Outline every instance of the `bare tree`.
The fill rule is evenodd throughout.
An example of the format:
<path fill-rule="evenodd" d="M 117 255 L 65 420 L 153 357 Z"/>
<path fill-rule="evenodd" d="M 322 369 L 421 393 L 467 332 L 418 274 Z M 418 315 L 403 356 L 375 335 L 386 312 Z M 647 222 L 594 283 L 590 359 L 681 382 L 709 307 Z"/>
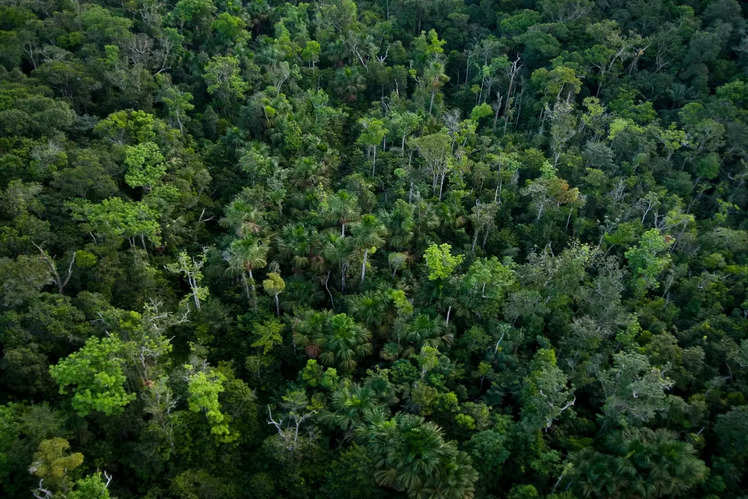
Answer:
<path fill-rule="evenodd" d="M 512 98 L 512 94 L 517 76 L 522 67 L 519 54 L 508 69 L 509 81 L 504 111 L 505 118 L 504 123 L 504 135 L 506 131 L 510 114 L 510 109 L 513 102 Z"/>
<path fill-rule="evenodd" d="M 278 420 L 274 419 L 269 405 L 268 406 L 269 419 L 267 423 L 274 426 L 278 432 L 282 444 L 285 449 L 292 453 L 298 449 L 299 431 L 302 424 L 308 419 L 317 413 L 317 411 L 312 411 L 304 414 L 300 414 L 295 411 L 291 411 L 287 416 Z"/>
<path fill-rule="evenodd" d="M 72 274 L 72 268 L 75 262 L 76 256 L 76 252 L 73 253 L 68 265 L 66 273 L 64 278 L 60 276 L 54 258 L 42 247 L 32 242 L 32 243 L 40 252 L 42 258 L 49 268 L 53 279 L 58 288 L 59 293 L 62 294 L 65 287 L 68 283 Z"/>

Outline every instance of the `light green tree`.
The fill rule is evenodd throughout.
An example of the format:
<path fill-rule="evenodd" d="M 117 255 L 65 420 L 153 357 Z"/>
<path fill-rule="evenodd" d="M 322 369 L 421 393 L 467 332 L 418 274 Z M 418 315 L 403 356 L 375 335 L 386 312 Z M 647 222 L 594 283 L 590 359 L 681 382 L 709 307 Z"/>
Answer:
<path fill-rule="evenodd" d="M 131 146 L 125 146 L 125 164 L 128 168 L 125 174 L 125 181 L 131 187 L 143 187 L 146 192 L 150 190 L 166 173 L 166 167 L 163 154 L 160 151 L 158 145 L 152 142 L 146 142 Z"/>
<path fill-rule="evenodd" d="M 441 245 L 433 244 L 426 249 L 424 256 L 429 271 L 428 280 L 447 279 L 453 273 L 457 266 L 463 262 L 464 255 L 451 255 L 451 245 L 443 242 Z"/>
<path fill-rule="evenodd" d="M 65 358 L 49 369 L 52 377 L 58 384 L 61 395 L 67 393 L 68 388 L 72 386 L 73 396 L 71 402 L 78 415 L 85 416 L 94 411 L 110 415 L 120 413 L 126 405 L 136 398 L 135 394 L 126 392 L 124 386 L 126 379 L 123 369 L 125 363 L 123 343 L 119 338 L 112 336 L 101 339 L 95 337 L 89 338 L 81 349 Z"/>
<path fill-rule="evenodd" d="M 189 410 L 193 412 L 204 412 L 211 427 L 211 433 L 215 435 L 223 442 L 230 442 L 239 437 L 230 431 L 227 418 L 221 411 L 221 405 L 219 401 L 219 394 L 225 390 L 224 385 L 226 378 L 221 372 L 209 367 L 198 370 L 190 363 L 184 366 L 188 371 L 188 401 Z"/>
<path fill-rule="evenodd" d="M 102 473 L 98 472 L 80 479 L 75 482 L 75 488 L 71 492 L 67 494 L 66 499 L 110 499 L 108 488 L 112 476 L 104 472 Z"/>
<path fill-rule="evenodd" d="M 271 319 L 263 323 L 255 323 L 253 326 L 253 335 L 258 338 L 252 343 L 251 347 L 262 348 L 263 352 L 263 355 L 267 355 L 276 345 L 282 344 L 283 340 L 282 333 L 285 327 L 283 323 L 275 319 Z"/>
<path fill-rule="evenodd" d="M 157 220 L 158 214 L 143 201 L 127 201 L 117 197 L 111 197 L 99 203 L 91 203 L 85 200 L 70 201 L 68 205 L 71 209 L 75 218 L 88 222 L 92 230 L 91 233 L 118 242 L 127 239 L 132 247 L 135 247 L 136 240 L 140 239 L 142 246 L 146 248 L 145 239 L 147 238 L 155 245 L 161 245 L 160 225 Z"/>
<path fill-rule="evenodd" d="M 285 287 L 285 282 L 279 274 L 275 272 L 268 273 L 267 279 L 263 281 L 263 287 L 266 293 L 274 297 L 276 309 L 276 315 L 280 318 L 280 312 L 278 295 L 284 291 Z"/>
<path fill-rule="evenodd" d="M 438 194 L 438 198 L 441 202 L 444 181 L 449 170 L 451 155 L 451 139 L 447 133 L 442 131 L 421 137 L 412 139 L 409 142 L 419 153 L 423 158 L 430 172 L 432 179 L 432 190 L 433 194 Z"/>

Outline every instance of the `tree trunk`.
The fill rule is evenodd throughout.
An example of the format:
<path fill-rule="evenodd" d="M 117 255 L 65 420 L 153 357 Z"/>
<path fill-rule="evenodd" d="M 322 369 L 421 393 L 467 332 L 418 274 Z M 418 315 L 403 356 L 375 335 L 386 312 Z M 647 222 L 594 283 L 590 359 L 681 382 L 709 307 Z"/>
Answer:
<path fill-rule="evenodd" d="M 200 310 L 200 301 L 198 296 L 196 287 L 193 287 L 193 299 L 197 310 Z"/>
<path fill-rule="evenodd" d="M 331 307 L 333 311 L 335 309 L 333 296 L 329 288 L 328 284 L 331 273 L 331 271 L 328 271 L 327 275 L 324 281 L 324 285 L 327 292 L 329 296 L 331 303 Z"/>
<path fill-rule="evenodd" d="M 501 97 L 499 92 L 497 92 L 497 100 L 495 112 L 492 126 L 492 130 L 495 131 L 499 113 L 501 108 L 502 101 L 502 97 Z"/>
<path fill-rule="evenodd" d="M 444 171 L 441 175 L 439 189 L 439 201 L 441 201 L 442 200 L 443 186 L 446 175 L 446 171 Z"/>
<path fill-rule="evenodd" d="M 275 294 L 274 297 L 276 308 L 276 313 L 277 317 L 280 317 L 279 301 L 278 294 Z"/>
<path fill-rule="evenodd" d="M 364 252 L 363 261 L 361 271 L 361 283 L 363 284 L 365 279 L 365 275 L 367 259 L 368 255 L 368 247 Z"/>
<path fill-rule="evenodd" d="M 536 222 L 540 221 L 542 214 L 544 210 L 545 203 L 544 202 L 540 204 L 537 215 Z"/>
<path fill-rule="evenodd" d="M 519 70 L 518 64 L 519 60 L 519 56 L 513 63 L 512 70 L 510 76 L 510 80 L 506 96 L 506 101 L 504 111 L 505 116 L 503 133 L 506 134 L 507 124 L 508 126 L 509 113 L 511 102 L 512 93 L 514 84 L 514 81 Z"/>
<path fill-rule="evenodd" d="M 251 268 L 249 271 L 250 282 L 252 293 L 252 299 L 253 307 L 256 312 L 257 309 L 257 305 L 256 292 L 252 270 Z"/>
<path fill-rule="evenodd" d="M 241 279 L 246 298 L 250 301 L 250 294 L 249 287 L 246 275 L 243 272 L 241 275 Z"/>

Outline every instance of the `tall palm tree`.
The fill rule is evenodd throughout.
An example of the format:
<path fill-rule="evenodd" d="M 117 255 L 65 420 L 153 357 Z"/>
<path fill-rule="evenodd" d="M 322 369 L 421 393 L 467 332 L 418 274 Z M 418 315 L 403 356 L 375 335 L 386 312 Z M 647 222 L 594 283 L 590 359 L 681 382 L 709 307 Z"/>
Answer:
<path fill-rule="evenodd" d="M 360 223 L 353 228 L 353 234 L 356 248 L 363 249 L 363 257 L 361 271 L 361 284 L 365 279 L 366 268 L 369 251 L 372 251 L 384 244 L 384 238 L 386 234 L 386 228 L 375 215 L 367 214 L 362 217 Z"/>
<path fill-rule="evenodd" d="M 359 209 L 358 198 L 354 195 L 344 190 L 340 190 L 334 195 L 329 197 L 327 201 L 327 211 L 330 218 L 341 225 L 341 237 L 345 237 L 345 229 L 347 224 L 356 220 L 359 216 Z"/>
<path fill-rule="evenodd" d="M 268 246 L 261 241 L 251 237 L 242 238 L 234 240 L 225 254 L 224 257 L 229 264 L 229 270 L 237 274 L 241 277 L 247 299 L 250 299 L 250 287 L 253 306 L 256 309 L 256 295 L 255 282 L 253 274 L 253 270 L 265 267 L 267 263 Z"/>
<path fill-rule="evenodd" d="M 349 238 L 342 237 L 333 232 L 328 232 L 323 251 L 323 255 L 330 263 L 339 267 L 341 288 L 341 292 L 345 292 L 345 280 L 349 265 L 348 261 L 351 251 L 349 242 Z"/>

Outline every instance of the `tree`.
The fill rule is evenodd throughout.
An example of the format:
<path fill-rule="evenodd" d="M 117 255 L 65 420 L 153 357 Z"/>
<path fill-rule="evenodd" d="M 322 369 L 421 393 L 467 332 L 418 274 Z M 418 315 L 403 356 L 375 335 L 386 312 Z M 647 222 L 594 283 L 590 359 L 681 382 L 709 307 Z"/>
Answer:
<path fill-rule="evenodd" d="M 331 219 L 339 223 L 341 227 L 341 237 L 345 237 L 345 231 L 346 225 L 357 220 L 360 214 L 358 198 L 345 190 L 341 190 L 334 195 L 327 198 L 326 202 L 323 206 L 324 210 Z"/>
<path fill-rule="evenodd" d="M 614 366 L 602 374 L 600 378 L 605 398 L 603 409 L 605 416 L 619 423 L 637 425 L 650 421 L 656 414 L 665 411 L 667 402 L 665 392 L 672 386 L 673 382 L 664 376 L 661 370 L 651 366 L 646 356 L 635 352 L 621 352 L 614 355 Z"/>
<path fill-rule="evenodd" d="M 428 276 L 429 280 L 443 280 L 448 278 L 463 260 L 463 255 L 452 256 L 451 251 L 451 245 L 443 242 L 441 245 L 433 244 L 428 247 L 424 254 L 424 258 L 429 272 Z"/>
<path fill-rule="evenodd" d="M 362 129 L 361 135 L 359 137 L 358 142 L 367 147 L 367 157 L 370 156 L 372 160 L 372 170 L 371 174 L 374 178 L 376 163 L 377 149 L 385 137 L 387 131 L 382 120 L 374 118 L 361 118 L 359 121 L 359 125 L 361 125 Z"/>
<path fill-rule="evenodd" d="M 39 490 L 46 486 L 52 491 L 66 494 L 73 488 L 72 473 L 83 463 L 84 455 L 78 452 L 66 454 L 71 444 L 65 439 L 57 437 L 40 442 L 37 452 L 34 455 L 34 460 L 29 468 L 29 472 L 40 478 Z"/>
<path fill-rule="evenodd" d="M 391 119 L 391 124 L 397 131 L 401 139 L 401 156 L 405 155 L 406 138 L 417 129 L 420 123 L 420 119 L 417 114 L 409 111 L 402 112 L 393 112 Z"/>
<path fill-rule="evenodd" d="M 367 262 L 369 252 L 373 252 L 385 242 L 384 238 L 387 232 L 384 226 L 375 215 L 369 214 L 363 216 L 358 224 L 354 226 L 352 232 L 357 248 L 363 248 L 363 257 L 361 271 L 361 283 L 363 284 L 365 278 Z"/>
<path fill-rule="evenodd" d="M 285 410 L 285 415 L 279 419 L 275 419 L 272 414 L 272 411 L 268 405 L 268 424 L 272 425 L 278 431 L 277 440 L 281 448 L 292 455 L 301 450 L 310 444 L 310 438 L 306 438 L 300 435 L 300 430 L 303 424 L 318 412 L 315 410 L 309 410 L 309 401 L 303 390 L 290 391 L 283 396 L 281 406 Z"/>
<path fill-rule="evenodd" d="M 164 125 L 152 115 L 141 110 L 123 110 L 111 113 L 104 119 L 98 122 L 93 130 L 97 135 L 107 140 L 116 144 L 135 144 L 143 142 L 153 141 L 156 137 L 156 131 Z"/>
<path fill-rule="evenodd" d="M 655 497 L 671 497 L 685 495 L 694 491 L 707 477 L 707 466 L 696 456 L 696 452 L 691 444 L 678 440 L 673 432 L 663 429 L 633 428 L 625 432 L 621 431 L 612 432 L 603 439 L 603 452 L 597 451 L 589 447 L 575 453 L 572 457 L 573 466 L 564 479 L 576 494 L 587 497 L 592 496 L 618 497 L 627 496 L 633 492 L 640 496 Z"/>
<path fill-rule="evenodd" d="M 282 344 L 283 340 L 282 333 L 284 329 L 284 325 L 280 322 L 274 319 L 272 319 L 263 323 L 255 323 L 253 327 L 253 334 L 258 337 L 252 344 L 253 347 L 262 348 L 265 356 L 277 345 Z"/>
<path fill-rule="evenodd" d="M 477 474 L 471 465 L 471 459 L 465 452 L 457 450 L 456 444 L 444 440 L 441 428 L 419 416 L 408 414 L 398 414 L 391 419 L 376 422 L 369 427 L 360 428 L 359 435 L 373 459 L 375 467 L 374 476 L 378 484 L 399 491 L 407 493 L 408 497 L 463 498 L 473 498 Z"/>
<path fill-rule="evenodd" d="M 745 465 L 748 460 L 745 443 L 748 438 L 747 425 L 748 406 L 740 405 L 717 417 L 714 429 L 719 447 L 720 455 L 717 462 L 713 464 L 712 473 L 719 472 L 722 478 L 729 486 L 730 491 L 740 489 L 740 484 L 745 475 Z"/>
<path fill-rule="evenodd" d="M 638 247 L 633 247 L 626 251 L 625 255 L 630 267 L 634 274 L 635 280 L 635 288 L 639 292 L 643 293 L 648 289 L 660 287 L 656 277 L 667 267 L 670 262 L 670 255 L 661 256 L 660 254 L 669 248 L 673 241 L 669 236 L 664 236 L 656 229 L 651 229 L 642 234 Z"/>
<path fill-rule="evenodd" d="M 353 319 L 345 314 L 337 314 L 330 318 L 328 324 L 329 329 L 325 332 L 320 345 L 322 352 L 319 359 L 329 364 L 335 362 L 347 371 L 351 371 L 356 365 L 356 358 L 362 357 L 373 349 L 369 341 L 371 335 L 368 330 L 355 323 Z"/>
<path fill-rule="evenodd" d="M 81 349 L 50 367 L 50 375 L 58 383 L 60 394 L 66 394 L 69 387 L 73 387 L 72 406 L 81 417 L 96 411 L 109 415 L 120 413 L 126 405 L 136 398 L 135 393 L 128 393 L 124 386 L 126 379 L 123 369 L 125 363 L 124 352 L 125 345 L 115 335 L 101 339 L 94 337 L 88 339 Z"/>
<path fill-rule="evenodd" d="M 510 450 L 507 448 L 509 437 L 505 432 L 500 431 L 497 424 L 497 429 L 488 429 L 477 432 L 472 435 L 467 443 L 466 448 L 471 457 L 475 467 L 480 473 L 482 481 L 491 482 L 496 482 L 502 474 L 501 466 L 506 462 L 510 455 Z"/>
<path fill-rule="evenodd" d="M 178 0 L 171 15 L 178 23 L 180 27 L 191 26 L 199 28 L 207 24 L 208 19 L 212 16 L 216 8 L 211 0 Z"/>
<path fill-rule="evenodd" d="M 498 206 L 494 203 L 481 203 L 480 201 L 476 201 L 476 205 L 472 209 L 470 219 L 473 224 L 474 235 L 471 249 L 474 253 L 480 231 L 484 232 L 483 244 L 485 247 L 485 242 L 490 232 L 490 228 L 494 225 L 494 220 Z"/>
<path fill-rule="evenodd" d="M 34 298 L 46 284 L 50 284 L 53 280 L 49 270 L 49 265 L 39 256 L 20 255 L 15 259 L 0 257 L 0 304 L 5 308 L 16 307 Z"/>
<path fill-rule="evenodd" d="M 267 260 L 268 246 L 258 239 L 250 237 L 233 240 L 228 250 L 224 254 L 224 258 L 229 262 L 229 270 L 239 274 L 241 278 L 247 298 L 250 298 L 249 288 L 251 288 L 253 306 L 256 310 L 256 296 L 254 275 L 253 270 L 262 268 L 267 265 Z"/>
<path fill-rule="evenodd" d="M 180 133 L 184 133 L 184 125 L 187 121 L 189 112 L 193 110 L 195 106 L 192 103 L 193 97 L 192 93 L 180 90 L 177 86 L 172 84 L 170 78 L 166 75 L 161 74 L 157 76 L 157 81 L 161 88 L 158 98 L 166 107 L 169 118 L 179 127 Z"/>
<path fill-rule="evenodd" d="M 467 292 L 466 298 L 473 296 L 479 297 L 482 300 L 488 300 L 492 301 L 496 304 L 500 304 L 504 299 L 508 291 L 516 282 L 517 277 L 515 270 L 516 266 L 510 257 L 501 262 L 495 256 L 490 258 L 479 258 L 473 261 L 464 278 L 463 283 Z"/>
<path fill-rule="evenodd" d="M 125 164 L 128 169 L 125 175 L 125 181 L 131 187 L 143 187 L 146 192 L 150 191 L 163 176 L 166 172 L 165 160 L 157 144 L 150 142 L 146 142 L 131 146 L 125 146 Z"/>
<path fill-rule="evenodd" d="M 530 365 L 530 373 L 525 379 L 522 395 L 523 406 L 521 416 L 523 425 L 530 431 L 536 431 L 541 428 L 545 430 L 549 429 L 555 419 L 562 413 L 573 406 L 576 400 L 569 391 L 567 387 L 567 378 L 563 371 L 558 368 L 554 349 L 540 349 L 535 355 Z"/>
<path fill-rule="evenodd" d="M 35 243 L 32 244 L 39 250 L 42 258 L 49 268 L 53 281 L 57 285 L 59 294 L 62 294 L 65 287 L 69 282 L 72 275 L 72 270 L 75 263 L 77 253 L 75 250 L 72 254 L 69 261 L 66 273 L 64 278 L 60 276 L 54 258 L 47 253 L 43 248 Z"/>
<path fill-rule="evenodd" d="M 423 158 L 427 165 L 431 173 L 432 179 L 432 193 L 436 195 L 438 187 L 438 198 L 441 202 L 443 191 L 443 184 L 449 169 L 451 156 L 451 139 L 446 133 L 442 132 L 436 133 L 413 139 L 410 142 Z"/>
<path fill-rule="evenodd" d="M 248 83 L 241 78 L 238 58 L 234 56 L 213 56 L 209 62 L 204 66 L 204 78 L 207 85 L 208 94 L 215 95 L 226 108 L 232 103 L 241 100 L 249 87 Z"/>
<path fill-rule="evenodd" d="M 145 238 L 149 239 L 157 246 L 161 244 L 161 229 L 157 220 L 157 213 L 143 201 L 126 201 L 116 196 L 95 204 L 82 200 L 71 201 L 68 205 L 77 219 L 88 222 L 94 236 L 102 236 L 118 244 L 124 239 L 128 240 L 131 247 L 135 248 L 135 241 L 139 238 L 145 250 Z"/>
<path fill-rule="evenodd" d="M 429 100 L 428 115 L 432 114 L 433 107 L 435 98 L 440 88 L 449 81 L 449 77 L 444 72 L 444 65 L 439 59 L 434 59 L 428 64 L 424 70 L 421 84 L 425 90 L 430 95 Z"/>
<path fill-rule="evenodd" d="M 205 262 L 206 251 L 205 248 L 198 259 L 191 257 L 185 252 L 181 251 L 177 257 L 177 261 L 166 265 L 165 268 L 172 273 L 184 275 L 187 279 L 190 289 L 195 309 L 199 311 L 201 307 L 201 301 L 207 298 L 209 292 L 208 288 L 200 285 L 203 277 L 202 268 Z"/>
<path fill-rule="evenodd" d="M 108 488 L 109 484 L 113 477 L 105 472 L 97 472 L 76 481 L 74 490 L 67 495 L 67 499 L 110 499 Z"/>
<path fill-rule="evenodd" d="M 220 371 L 207 367 L 198 369 L 190 363 L 184 366 L 188 371 L 187 378 L 189 396 L 187 400 L 190 412 L 201 412 L 205 414 L 211 427 L 211 434 L 216 435 L 221 442 L 231 442 L 239 436 L 230 431 L 227 418 L 221 411 L 221 405 L 219 401 L 219 394 L 225 390 L 224 385 L 226 378 Z"/>
<path fill-rule="evenodd" d="M 285 287 L 285 282 L 278 273 L 272 272 L 268 274 L 267 279 L 263 281 L 263 287 L 266 293 L 273 296 L 275 302 L 276 310 L 276 315 L 280 318 L 280 312 L 278 295 L 284 291 Z"/>
<path fill-rule="evenodd" d="M 347 372 L 352 372 L 355 368 L 359 359 L 363 358 L 372 351 L 371 334 L 366 328 L 359 324 L 351 317 L 344 313 L 334 314 L 328 311 L 320 312 L 308 311 L 294 321 L 294 342 L 305 349 L 311 357 L 319 357 L 322 362 L 328 365 L 338 365 Z"/>

